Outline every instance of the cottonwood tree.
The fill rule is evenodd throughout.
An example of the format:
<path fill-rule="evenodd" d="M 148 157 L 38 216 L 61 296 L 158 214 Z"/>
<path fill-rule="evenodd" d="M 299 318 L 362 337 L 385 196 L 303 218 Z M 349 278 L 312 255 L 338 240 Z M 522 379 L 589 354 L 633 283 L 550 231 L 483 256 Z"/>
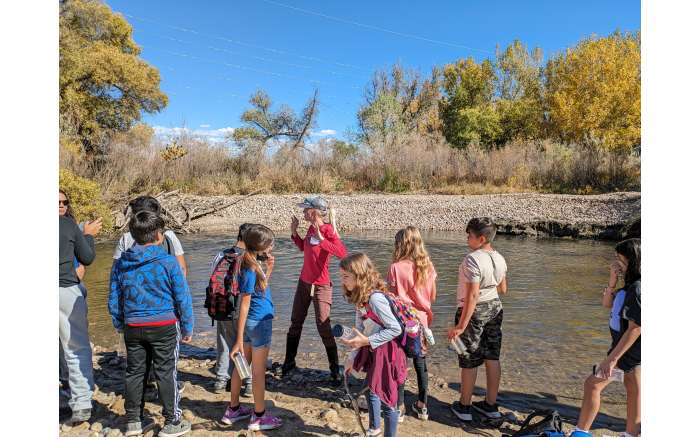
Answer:
<path fill-rule="evenodd" d="M 357 116 L 359 128 L 359 140 L 373 148 L 381 145 L 388 146 L 405 134 L 412 133 L 428 134 L 440 130 L 440 120 L 438 115 L 439 85 L 439 69 L 434 69 L 431 76 L 424 79 L 417 71 L 403 68 L 400 64 L 395 64 L 390 71 L 377 71 L 366 88 L 364 97 L 365 102 L 358 111 Z"/>
<path fill-rule="evenodd" d="M 456 148 L 464 148 L 471 144 L 477 144 L 490 147 L 498 143 L 502 135 L 502 128 L 498 114 L 495 107 L 495 91 L 497 83 L 497 75 L 492 62 L 488 59 L 479 64 L 471 57 L 466 59 L 460 59 L 454 63 L 446 65 L 443 70 L 442 90 L 444 94 L 440 104 L 440 115 L 443 125 L 443 132 L 448 142 Z"/>
<path fill-rule="evenodd" d="M 601 38 L 593 37 L 583 40 L 573 48 L 557 55 L 548 62 L 546 69 L 546 81 L 545 102 L 553 132 L 566 142 L 605 148 L 610 151 L 628 154 L 641 143 L 641 33 L 617 33 Z"/>
<path fill-rule="evenodd" d="M 154 113 L 160 111 L 168 104 L 168 98 L 160 89 L 160 76 L 158 70 L 148 64 L 139 57 L 141 50 L 132 39 L 132 28 L 122 16 L 112 12 L 108 6 L 97 0 L 65 0 L 60 2 L 59 33 L 59 88 L 60 130 L 63 141 L 78 142 L 90 158 L 104 153 L 108 137 L 115 132 L 124 132 L 141 119 L 141 112 Z"/>
<path fill-rule="evenodd" d="M 266 91 L 258 90 L 251 97 L 249 101 L 252 107 L 244 112 L 241 116 L 241 121 L 247 126 L 240 128 L 236 128 L 231 135 L 232 139 L 243 148 L 255 144 L 266 147 L 272 143 L 283 143 L 292 150 L 305 149 L 305 143 L 312 131 L 316 126 L 316 121 L 319 110 L 318 90 L 315 91 L 298 116 L 291 107 L 283 104 L 278 111 L 272 111 L 272 102 Z"/>

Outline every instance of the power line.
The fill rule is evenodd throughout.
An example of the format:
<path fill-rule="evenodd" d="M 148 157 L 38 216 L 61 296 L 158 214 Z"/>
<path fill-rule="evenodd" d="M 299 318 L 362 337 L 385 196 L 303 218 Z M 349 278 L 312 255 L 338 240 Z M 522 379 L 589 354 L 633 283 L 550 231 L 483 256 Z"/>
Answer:
<path fill-rule="evenodd" d="M 182 32 L 193 34 L 224 41 L 229 43 L 260 50 L 264 50 L 272 53 L 300 58 L 301 59 L 323 63 L 327 63 L 346 68 L 350 68 L 359 70 L 372 72 L 373 70 L 356 65 L 329 60 L 325 60 L 317 57 L 302 55 L 274 48 L 254 44 L 217 35 L 200 32 L 195 30 L 158 22 L 154 20 L 140 17 L 124 13 L 124 16 L 140 21 L 158 25 Z"/>
<path fill-rule="evenodd" d="M 349 20 L 329 15 L 322 13 L 304 9 L 289 5 L 280 3 L 270 0 L 260 0 L 266 3 L 311 15 L 317 16 L 334 21 L 352 25 L 363 28 L 386 33 L 398 36 L 422 41 L 440 45 L 448 46 L 491 54 L 491 51 L 471 47 L 460 44 L 427 38 L 422 36 L 410 34 L 380 27 Z"/>

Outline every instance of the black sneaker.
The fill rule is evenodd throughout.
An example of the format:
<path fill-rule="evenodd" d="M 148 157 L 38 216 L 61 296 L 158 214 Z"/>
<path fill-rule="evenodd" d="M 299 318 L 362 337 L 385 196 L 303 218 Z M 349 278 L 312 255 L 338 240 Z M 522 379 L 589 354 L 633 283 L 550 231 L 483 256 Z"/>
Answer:
<path fill-rule="evenodd" d="M 479 413 L 484 415 L 488 418 L 493 419 L 498 419 L 502 418 L 502 414 L 498 411 L 498 404 L 490 405 L 485 400 L 483 401 L 476 402 L 472 404 L 475 411 L 479 412 Z"/>
<path fill-rule="evenodd" d="M 177 437 L 185 434 L 191 431 L 191 424 L 186 420 L 182 419 L 177 423 L 170 423 L 165 425 L 158 434 L 161 437 Z"/>
<path fill-rule="evenodd" d="M 451 408 L 452 412 L 462 421 L 472 421 L 471 406 L 469 405 L 463 405 L 459 400 L 452 403 Z"/>

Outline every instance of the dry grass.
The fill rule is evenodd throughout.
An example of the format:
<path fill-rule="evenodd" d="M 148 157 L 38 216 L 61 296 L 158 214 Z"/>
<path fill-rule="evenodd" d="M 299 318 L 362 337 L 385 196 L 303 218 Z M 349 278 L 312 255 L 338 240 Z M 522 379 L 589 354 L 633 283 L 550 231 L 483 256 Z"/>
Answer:
<path fill-rule="evenodd" d="M 638 190 L 640 182 L 640 159 L 633 156 L 620 157 L 603 151 L 584 150 L 547 141 L 536 143 L 514 143 L 497 150 L 487 151 L 476 147 L 460 150 L 451 147 L 440 137 L 411 136 L 395 140 L 392 145 L 354 150 L 340 149 L 331 142 L 321 142 L 310 150 L 291 150 L 283 147 L 271 155 L 258 148 L 248 148 L 235 153 L 223 146 L 215 146 L 195 138 L 182 136 L 177 141 L 187 152 L 183 157 L 169 161 L 164 160 L 160 153 L 166 145 L 156 140 L 141 145 L 126 141 L 113 141 L 103 160 L 90 167 L 73 151 L 61 146 L 61 166 L 98 181 L 107 200 L 122 199 L 140 193 L 173 190 L 206 195 L 243 194 L 256 190 L 273 193 L 310 192 L 404 192 L 450 194 L 489 194 L 534 191 L 568 193 L 591 193 L 618 190 Z"/>

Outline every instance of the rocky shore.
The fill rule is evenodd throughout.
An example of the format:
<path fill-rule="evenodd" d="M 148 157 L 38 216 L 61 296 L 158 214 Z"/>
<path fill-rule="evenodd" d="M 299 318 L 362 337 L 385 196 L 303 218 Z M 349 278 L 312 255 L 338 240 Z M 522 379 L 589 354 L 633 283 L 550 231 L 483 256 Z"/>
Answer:
<path fill-rule="evenodd" d="M 316 369 L 318 363 L 326 359 L 313 353 L 300 354 L 298 361 L 301 369 L 285 380 L 267 371 L 267 407 L 285 423 L 280 429 L 263 433 L 248 433 L 245 421 L 229 427 L 219 421 L 230 398 L 229 393 L 215 394 L 212 389 L 215 354 L 213 349 L 202 346 L 182 345 L 177 377 L 186 385 L 180 403 L 184 417 L 193 423 L 191 436 L 238 436 L 261 435 L 294 436 L 326 436 L 349 437 L 361 435 L 355 414 L 348 401 L 343 387 L 333 387 L 328 381 L 328 371 Z M 450 411 L 450 404 L 458 397 L 459 381 L 448 381 L 436 374 L 431 374 L 429 390 L 430 421 L 420 421 L 408 411 L 404 422 L 399 425 L 399 436 L 498 436 L 512 432 L 528 413 L 537 408 L 556 408 L 567 422 L 566 429 L 571 430 L 577 416 L 580 399 L 541 393 L 544 387 L 532 387 L 530 391 L 512 390 L 505 386 L 498 397 L 507 419 L 501 424 L 490 423 L 476 416 L 472 424 L 461 423 Z M 124 356 L 112 350 L 94 347 L 95 386 L 93 415 L 90 421 L 76 426 L 59 425 L 59 435 L 67 437 L 121 437 L 126 427 L 124 404 L 124 375 L 126 364 Z M 592 432 L 593 436 L 614 435 L 624 428 L 624 405 L 604 405 Z M 155 428 L 145 433 L 145 437 L 155 437 L 163 423 L 160 404 L 154 391 L 148 391 L 146 410 L 158 423 Z M 417 390 L 414 372 L 411 368 L 407 382 L 406 399 L 409 404 L 414 401 Z M 483 375 L 479 376 L 475 396 L 479 398 L 485 396 Z M 71 414 L 65 407 L 66 397 L 61 395 L 60 419 L 64 420 Z M 281 361 L 282 357 L 273 354 L 268 363 Z M 355 381 L 350 390 L 359 391 L 359 383 Z M 252 398 L 241 398 L 243 403 L 252 404 Z M 363 424 L 367 424 L 367 412 L 362 412 Z"/>
<path fill-rule="evenodd" d="M 325 196 L 338 211 L 338 225 L 341 230 L 372 230 L 397 229 L 411 224 L 423 230 L 463 231 L 469 218 L 479 216 L 491 216 L 499 225 L 499 232 L 505 234 L 581 238 L 620 239 L 631 233 L 639 232 L 639 221 L 641 206 L 641 194 L 637 192 L 623 192 L 598 195 L 568 195 L 531 193 L 490 195 L 407 195 L 373 194 L 333 195 Z M 234 205 L 193 222 L 199 232 L 224 232 L 235 231 L 240 223 L 253 221 L 266 224 L 275 231 L 288 230 L 291 214 L 301 215 L 296 206 L 307 194 L 286 195 L 227 196 L 216 199 L 222 201 L 235 201 L 237 197 L 241 200 Z M 198 196 L 185 196 L 195 201 Z"/>

